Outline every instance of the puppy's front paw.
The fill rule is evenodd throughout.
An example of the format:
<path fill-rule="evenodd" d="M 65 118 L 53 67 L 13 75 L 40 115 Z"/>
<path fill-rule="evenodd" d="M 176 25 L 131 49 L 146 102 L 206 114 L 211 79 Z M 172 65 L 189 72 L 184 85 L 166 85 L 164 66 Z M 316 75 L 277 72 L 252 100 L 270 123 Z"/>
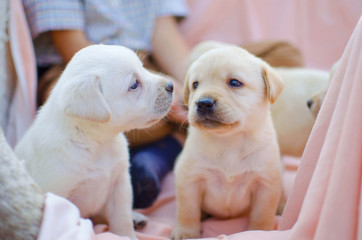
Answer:
<path fill-rule="evenodd" d="M 171 239 L 174 240 L 185 239 L 200 238 L 201 234 L 200 228 L 199 227 L 193 228 L 189 228 L 175 227 L 171 234 Z"/>
<path fill-rule="evenodd" d="M 148 219 L 146 216 L 140 213 L 133 211 L 132 213 L 132 217 L 134 228 L 136 229 L 144 227 L 147 223 Z"/>
<path fill-rule="evenodd" d="M 136 237 L 135 233 L 134 235 L 129 238 L 132 240 L 140 240 Z"/>

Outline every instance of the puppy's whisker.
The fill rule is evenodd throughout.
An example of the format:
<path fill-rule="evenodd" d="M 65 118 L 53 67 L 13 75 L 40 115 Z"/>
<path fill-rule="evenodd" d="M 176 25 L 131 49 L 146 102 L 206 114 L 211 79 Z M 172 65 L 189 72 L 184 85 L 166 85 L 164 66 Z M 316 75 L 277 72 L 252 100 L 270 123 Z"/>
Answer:
<path fill-rule="evenodd" d="M 187 128 L 189 124 L 188 123 L 186 120 L 182 122 L 179 126 L 179 130 L 182 130 Z"/>
<path fill-rule="evenodd" d="M 147 129 L 142 130 L 146 133 L 145 134 L 149 135 L 147 136 L 152 136 L 151 132 Z"/>
<path fill-rule="evenodd" d="M 130 137 L 136 141 L 138 141 L 140 139 L 140 135 L 138 130 L 134 130 L 136 131 L 130 131 L 129 133 Z"/>

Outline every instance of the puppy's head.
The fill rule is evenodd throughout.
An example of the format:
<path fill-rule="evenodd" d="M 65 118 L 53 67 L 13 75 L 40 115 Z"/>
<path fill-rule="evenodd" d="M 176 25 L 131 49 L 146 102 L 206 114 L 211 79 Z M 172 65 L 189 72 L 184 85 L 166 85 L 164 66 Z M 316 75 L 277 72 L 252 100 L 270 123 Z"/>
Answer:
<path fill-rule="evenodd" d="M 315 93 L 307 102 L 307 105 L 314 118 L 316 118 L 319 112 L 323 102 L 328 90 L 329 85 L 331 81 L 334 76 L 337 69 L 340 63 L 340 60 L 338 60 L 338 61 L 334 63 L 330 71 L 329 76 L 329 81 L 328 86 L 324 89 Z"/>
<path fill-rule="evenodd" d="M 184 92 L 185 102 L 189 107 L 189 114 L 188 116 L 190 124 L 196 127 L 206 129 L 221 129 L 225 130 L 232 129 L 236 127 L 249 128 L 261 121 L 269 111 L 269 103 L 273 103 L 277 98 L 281 92 L 284 86 L 282 79 L 272 70 L 268 64 L 244 50 L 238 47 L 221 47 L 206 52 L 191 65 L 186 78 Z"/>
<path fill-rule="evenodd" d="M 147 127 L 156 122 L 166 115 L 171 105 L 173 87 L 172 83 L 160 76 L 154 74 L 145 69 L 136 54 L 131 50 L 127 48 L 119 46 L 97 45 L 93 45 L 80 50 L 70 61 L 51 94 L 50 98 L 55 98 L 65 115 L 97 123 L 107 124 L 122 131 L 131 130 L 129 129 Z"/>
<path fill-rule="evenodd" d="M 317 118 L 317 116 L 320 110 L 322 103 L 323 102 L 325 97 L 327 93 L 328 88 L 326 88 L 316 93 L 307 101 L 307 105 L 314 118 Z"/>

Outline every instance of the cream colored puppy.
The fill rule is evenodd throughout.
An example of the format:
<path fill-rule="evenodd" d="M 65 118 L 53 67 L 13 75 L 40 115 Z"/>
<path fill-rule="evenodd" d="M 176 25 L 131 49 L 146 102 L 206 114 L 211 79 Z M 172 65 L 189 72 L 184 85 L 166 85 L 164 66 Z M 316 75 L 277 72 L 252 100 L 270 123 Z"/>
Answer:
<path fill-rule="evenodd" d="M 53 90 L 49 98 L 38 114 L 33 124 L 15 150 L 19 158 L 25 159 L 27 168 L 31 175 L 40 186 L 43 192 L 52 192 L 71 200 L 79 209 L 82 217 L 88 218 L 105 219 L 108 223 L 111 232 L 136 239 L 131 216 L 132 210 L 132 192 L 129 171 L 129 157 L 127 141 L 122 132 L 137 128 L 147 127 L 158 121 L 168 113 L 172 99 L 172 84 L 161 77 L 146 70 L 134 52 L 124 47 L 118 46 L 94 45 L 83 49 L 76 54 L 67 66 Z"/>
<path fill-rule="evenodd" d="M 280 149 L 282 155 L 288 155 L 297 157 L 301 157 L 314 124 L 315 120 L 307 106 L 307 102 L 311 95 L 317 91 L 325 88 L 328 84 L 328 72 L 322 70 L 303 68 L 274 68 L 278 75 L 284 80 L 285 88 L 275 103 L 271 107 L 272 117 L 277 134 Z"/>
<path fill-rule="evenodd" d="M 316 92 L 326 88 L 328 84 L 328 72 L 322 70 L 303 68 L 285 68 L 280 67 L 273 68 L 285 83 L 285 87 L 281 94 L 271 108 L 272 117 L 277 134 L 278 142 L 280 149 L 282 155 L 289 155 L 297 157 L 301 157 L 313 126 L 315 121 L 314 115 L 319 109 L 320 99 L 315 99 L 320 97 L 320 95 L 308 101 L 312 95 Z M 206 41 L 196 45 L 192 50 L 188 58 L 188 66 L 204 53 L 212 49 L 225 46 L 232 46 L 234 45 L 216 41 Z M 307 100 L 310 107 L 308 110 Z M 309 112 L 312 111 L 313 115 Z"/>
<path fill-rule="evenodd" d="M 250 220 L 248 229 L 261 229 L 268 230 L 273 229 L 274 218 L 282 191 L 281 164 L 279 150 L 269 108 L 280 94 L 284 86 L 283 82 L 267 63 L 238 47 L 221 47 L 206 52 L 191 65 L 185 83 L 185 102 L 189 107 L 188 119 L 190 124 L 188 135 L 182 152 L 177 160 L 175 168 L 177 212 L 177 223 L 172 234 L 172 238 L 177 239 L 196 238 L 200 236 L 201 228 L 201 213 L 204 212 L 220 218 L 229 218 L 248 215 Z"/>
<path fill-rule="evenodd" d="M 326 95 L 331 81 L 334 76 L 337 69 L 339 65 L 340 61 L 339 59 L 338 61 L 334 63 L 331 69 L 329 74 L 328 83 L 322 90 L 316 91 L 315 92 L 310 99 L 308 99 L 307 103 L 308 107 L 314 118 L 317 118 L 317 116 L 319 112 L 323 102 Z"/>

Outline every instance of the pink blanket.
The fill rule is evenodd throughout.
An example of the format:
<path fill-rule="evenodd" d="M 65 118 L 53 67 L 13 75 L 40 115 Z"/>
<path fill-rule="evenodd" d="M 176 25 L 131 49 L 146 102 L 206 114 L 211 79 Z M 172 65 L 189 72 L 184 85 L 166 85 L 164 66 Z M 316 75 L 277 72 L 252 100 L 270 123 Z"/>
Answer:
<path fill-rule="evenodd" d="M 324 240 L 337 239 L 351 240 L 356 239 L 362 239 L 362 200 L 361 196 L 362 162 L 362 111 L 360 95 L 362 88 L 362 17 L 350 38 L 341 59 L 340 65 L 336 72 L 301 160 L 297 174 L 283 215 L 280 219 L 276 218 L 277 230 L 271 231 L 244 231 L 248 220 L 244 218 L 225 220 L 210 219 L 203 223 L 203 237 L 213 239 L 248 239 L 252 240 L 267 239 L 273 240 L 288 239 L 320 239 Z M 125 239 L 109 233 L 103 233 L 95 235 L 88 221 L 80 218 L 74 206 L 65 200 L 52 195 L 48 195 L 43 224 L 39 239 L 56 239 L 60 236 L 72 236 L 65 239 Z M 163 191 L 160 197 L 153 207 L 144 211 L 150 218 L 148 225 L 136 234 L 140 239 L 155 240 L 167 239 L 173 226 L 175 214 L 175 205 L 173 187 L 173 174 L 164 181 Z M 292 159 L 285 159 L 287 168 L 286 173 L 292 173 L 297 169 Z M 107 229 L 102 226 L 95 226 L 96 233 Z M 286 181 L 286 186 L 291 185 L 291 181 Z M 69 214 L 70 208 L 74 214 Z"/>

